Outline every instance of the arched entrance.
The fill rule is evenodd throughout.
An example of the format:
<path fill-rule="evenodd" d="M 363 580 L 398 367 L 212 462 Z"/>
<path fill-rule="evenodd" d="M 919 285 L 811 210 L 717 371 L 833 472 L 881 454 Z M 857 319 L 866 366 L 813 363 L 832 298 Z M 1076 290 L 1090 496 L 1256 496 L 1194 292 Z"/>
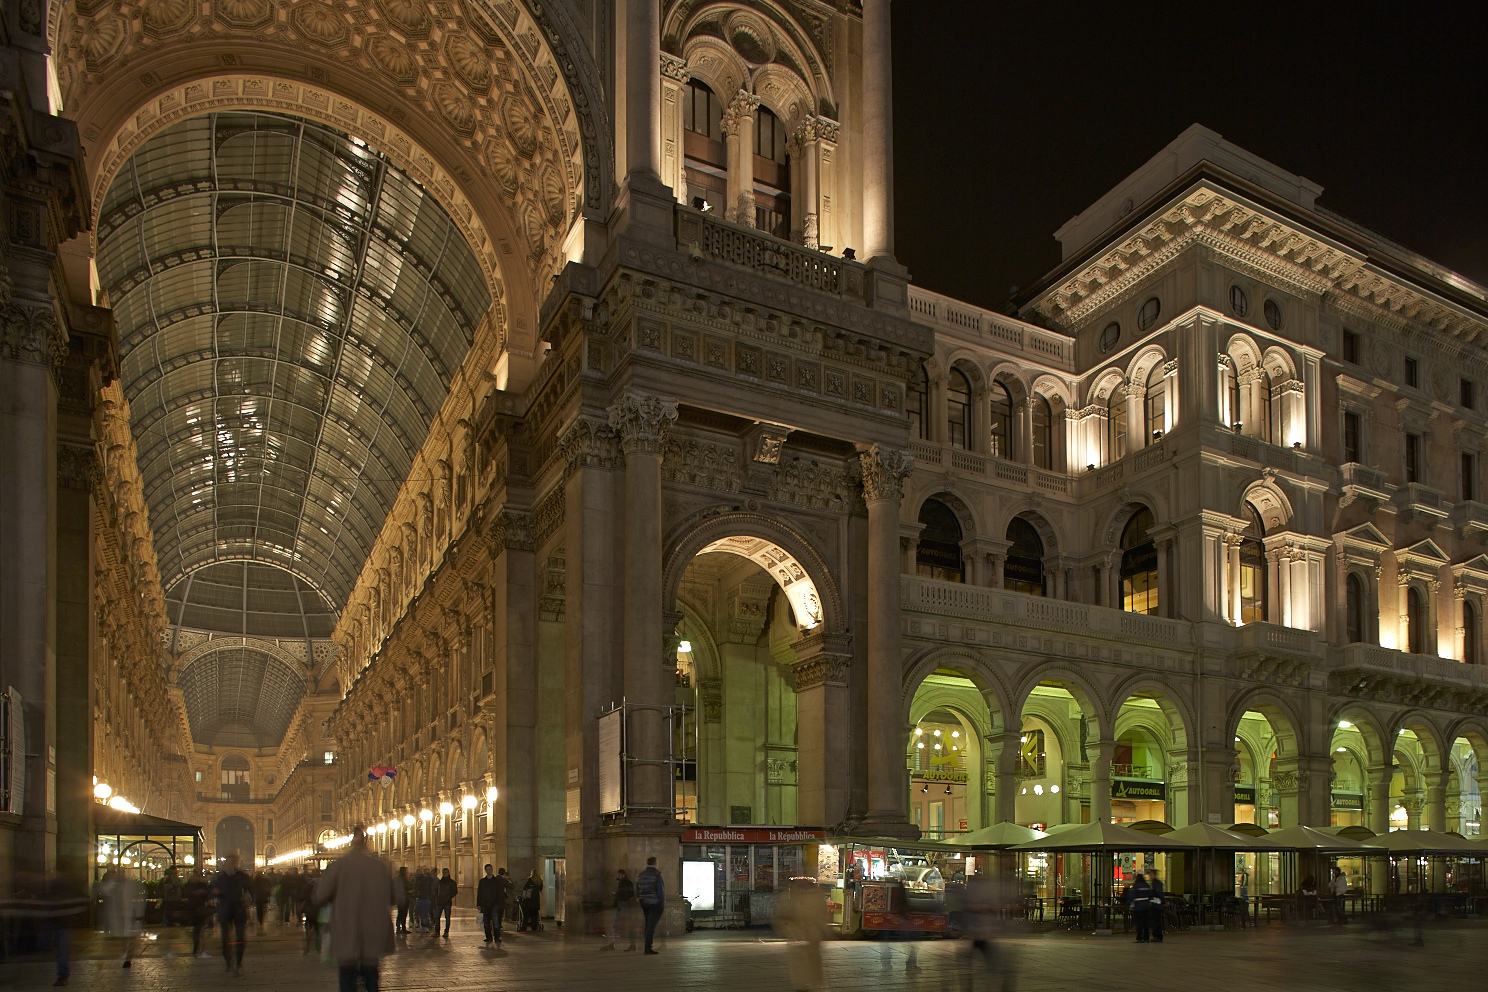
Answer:
<path fill-rule="evenodd" d="M 1187 729 L 1184 718 L 1170 695 L 1164 691 L 1142 688 L 1131 692 L 1122 703 L 1116 715 L 1113 753 L 1111 769 L 1113 822 L 1164 821 L 1175 827 L 1188 826 L 1197 812 L 1190 804 Z"/>
<path fill-rule="evenodd" d="M 219 821 L 215 834 L 215 851 L 219 861 L 232 854 L 237 854 L 243 869 L 251 869 L 255 864 L 254 827 L 248 820 L 237 816 L 229 816 Z"/>
<path fill-rule="evenodd" d="M 989 752 L 986 745 L 999 721 L 978 683 L 955 667 L 937 667 L 920 682 L 911 701 L 909 715 L 912 728 L 907 740 L 906 763 L 909 773 L 909 819 L 928 839 L 942 839 L 990 825 L 994 822 L 992 794 L 988 787 Z"/>

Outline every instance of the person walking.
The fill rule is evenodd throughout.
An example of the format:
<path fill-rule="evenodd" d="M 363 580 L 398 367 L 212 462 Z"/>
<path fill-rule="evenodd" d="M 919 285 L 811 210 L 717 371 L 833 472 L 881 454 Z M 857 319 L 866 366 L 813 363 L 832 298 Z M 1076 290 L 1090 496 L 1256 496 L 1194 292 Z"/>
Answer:
<path fill-rule="evenodd" d="M 790 944 L 790 971 L 792 988 L 798 992 L 817 992 L 825 988 L 821 951 L 821 943 L 826 931 L 828 907 L 825 897 L 814 879 L 807 877 L 790 878 L 783 898 L 778 902 L 773 924 L 775 928 Z"/>
<path fill-rule="evenodd" d="M 1165 890 L 1162 883 L 1158 877 L 1156 870 L 1149 868 L 1147 872 L 1149 886 L 1151 890 L 1151 898 L 1149 908 L 1150 929 L 1152 942 L 1163 942 L 1165 906 Z"/>
<path fill-rule="evenodd" d="M 495 878 L 492 911 L 495 921 L 495 942 L 500 943 L 502 939 L 502 921 L 508 905 L 514 893 L 514 883 L 507 873 L 507 869 L 503 867 L 497 870 Z"/>
<path fill-rule="evenodd" d="M 637 878 L 635 889 L 644 918 L 644 954 L 650 955 L 659 953 L 653 947 L 653 939 L 656 928 L 662 916 L 665 904 L 665 886 L 663 877 L 656 865 L 658 859 L 654 856 L 647 858 L 647 866 Z"/>
<path fill-rule="evenodd" d="M 447 867 L 436 884 L 434 903 L 435 907 L 434 926 L 434 932 L 437 938 L 439 931 L 441 914 L 443 917 L 443 937 L 448 940 L 453 902 L 458 892 L 458 884 L 451 876 L 450 871 Z"/>
<path fill-rule="evenodd" d="M 211 887 L 199 865 L 187 880 L 183 888 L 183 897 L 192 928 L 192 953 L 193 957 L 210 955 L 202 946 L 202 935 L 210 917 Z"/>
<path fill-rule="evenodd" d="M 1136 930 L 1136 943 L 1150 943 L 1150 920 L 1149 916 L 1152 891 L 1142 871 L 1135 872 L 1133 884 L 1128 889 L 1126 899 Z"/>
<path fill-rule="evenodd" d="M 395 951 L 393 920 L 389 910 L 407 902 L 406 891 L 396 884 L 390 868 L 368 852 L 365 828 L 359 824 L 353 829 L 352 840 L 346 852 L 334 861 L 317 882 L 312 902 L 317 906 L 330 904 L 332 908 L 330 924 L 330 954 L 338 963 L 340 992 L 355 992 L 359 980 L 366 992 L 379 992 L 379 958 Z"/>
<path fill-rule="evenodd" d="M 1347 921 L 1345 906 L 1345 899 L 1348 888 L 1348 880 L 1341 868 L 1335 867 L 1331 885 L 1333 900 L 1334 923 L 1338 925 L 1345 925 Z"/>
<path fill-rule="evenodd" d="M 415 880 L 415 884 L 417 915 L 417 922 L 419 930 L 426 933 L 431 929 L 431 908 L 436 886 L 431 869 L 419 868 Z"/>
<path fill-rule="evenodd" d="M 523 884 L 519 905 L 521 912 L 520 930 L 534 932 L 540 929 L 541 896 L 544 888 L 544 883 L 537 869 L 533 868 L 528 878 Z"/>
<path fill-rule="evenodd" d="M 397 884 L 402 886 L 405 897 L 398 909 L 395 932 L 400 935 L 407 935 L 408 903 L 412 895 L 412 887 L 413 883 L 406 866 L 401 866 L 397 874 Z"/>
<path fill-rule="evenodd" d="M 141 931 L 145 905 L 143 889 L 139 882 L 116 869 L 110 869 L 102 879 L 100 885 L 103 902 L 105 928 L 111 937 L 119 938 L 122 942 L 122 968 L 130 968 L 135 944 Z"/>
<path fill-rule="evenodd" d="M 623 930 L 628 940 L 628 945 L 624 951 L 635 951 L 635 936 L 634 915 L 636 907 L 635 886 L 624 869 L 618 869 L 617 874 L 616 887 L 613 898 L 613 908 L 612 925 L 609 932 L 609 942 L 600 949 L 614 951 L 616 938 Z"/>
<path fill-rule="evenodd" d="M 266 910 L 272 894 L 273 884 L 266 870 L 261 870 L 253 875 L 251 883 L 252 900 L 255 908 L 257 927 L 260 934 L 264 928 Z"/>
<path fill-rule="evenodd" d="M 484 874 L 477 884 L 476 902 L 483 924 L 485 943 L 489 944 L 500 939 L 499 920 L 496 915 L 500 900 L 499 893 L 500 885 L 492 865 L 488 863 L 484 867 Z"/>
<path fill-rule="evenodd" d="M 252 879 L 240 869 L 238 855 L 234 853 L 225 857 L 222 869 L 213 881 L 211 888 L 217 903 L 217 917 L 222 939 L 222 952 L 227 972 L 241 976 L 249 909 L 253 902 Z"/>
<path fill-rule="evenodd" d="M 70 958 L 72 939 L 72 929 L 76 926 L 87 926 L 89 900 L 80 887 L 66 875 L 56 872 L 47 885 L 39 907 L 40 927 L 49 933 L 53 943 L 56 971 L 54 986 L 68 986 L 70 978 Z"/>

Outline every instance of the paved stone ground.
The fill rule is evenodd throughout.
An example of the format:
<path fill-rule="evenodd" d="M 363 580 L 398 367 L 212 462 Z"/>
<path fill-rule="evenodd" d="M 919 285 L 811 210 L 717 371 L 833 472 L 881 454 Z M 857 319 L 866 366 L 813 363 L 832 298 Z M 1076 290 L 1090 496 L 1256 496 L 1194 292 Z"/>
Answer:
<path fill-rule="evenodd" d="M 1127 937 L 1015 930 L 1005 945 L 1017 956 L 1019 992 L 1078 990 L 1082 992 L 1236 990 L 1247 992 L 1459 992 L 1484 988 L 1488 924 L 1474 921 L 1430 927 L 1424 948 L 1409 946 L 1410 932 L 1381 933 L 1359 924 L 1298 930 L 1273 926 L 1256 931 L 1170 934 L 1164 944 L 1137 946 Z M 598 939 L 569 938 L 551 929 L 539 934 L 509 934 L 502 951 L 486 950 L 472 912 L 455 922 L 448 943 L 414 935 L 382 964 L 382 989 L 522 992 L 553 989 L 634 992 L 681 989 L 703 992 L 778 992 L 789 989 L 787 947 L 766 931 L 700 932 L 667 940 L 660 956 L 600 952 Z M 250 931 L 242 979 L 225 975 L 221 957 L 190 958 L 190 933 L 169 927 L 147 942 L 131 969 L 125 970 L 104 935 L 78 934 L 71 987 L 94 990 L 216 990 L 316 992 L 337 989 L 336 971 L 303 954 L 298 930 L 271 924 L 259 935 Z M 824 946 L 828 985 L 834 992 L 870 988 L 877 992 L 997 992 L 998 986 L 982 971 L 967 985 L 966 941 L 881 942 L 837 941 Z M 37 959 L 0 964 L 0 989 L 50 988 L 54 975 L 51 962 Z M 906 967 L 909 948 L 917 950 L 918 971 Z"/>

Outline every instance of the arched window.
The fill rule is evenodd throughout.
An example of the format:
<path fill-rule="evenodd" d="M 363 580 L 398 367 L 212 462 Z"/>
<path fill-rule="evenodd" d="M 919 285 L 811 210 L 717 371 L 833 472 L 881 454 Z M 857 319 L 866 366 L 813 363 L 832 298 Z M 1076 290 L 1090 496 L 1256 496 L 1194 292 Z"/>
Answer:
<path fill-rule="evenodd" d="M 726 203 L 727 189 L 727 153 L 722 126 L 723 103 L 706 84 L 693 78 L 683 89 L 684 163 L 688 202 L 699 197 L 711 204 L 720 215 Z"/>
<path fill-rule="evenodd" d="M 916 555 L 916 574 L 923 577 L 958 582 L 965 582 L 961 545 L 963 534 L 961 526 L 954 512 L 943 502 L 934 498 L 926 500 L 919 513 L 919 521 L 922 525 Z"/>
<path fill-rule="evenodd" d="M 1039 596 L 1045 595 L 1043 563 L 1044 545 L 1036 529 L 1023 517 L 1014 517 L 1009 523 L 1005 536 L 1012 544 L 1007 553 L 1004 569 L 1004 586 L 1012 591 Z"/>
<path fill-rule="evenodd" d="M 1412 653 L 1426 653 L 1426 605 L 1424 596 L 1418 588 L 1411 586 L 1407 592 L 1407 640 L 1408 650 Z"/>
<path fill-rule="evenodd" d="M 1149 373 L 1146 386 L 1146 421 L 1147 435 L 1143 443 L 1150 444 L 1161 438 L 1166 429 L 1166 378 L 1163 362 L 1157 362 Z"/>
<path fill-rule="evenodd" d="M 769 109 L 761 106 L 755 112 L 753 175 L 756 198 L 755 228 L 783 239 L 791 238 L 790 177 L 790 165 L 786 149 L 788 136 L 787 126 Z"/>
<path fill-rule="evenodd" d="M 1124 385 L 1117 385 L 1112 391 L 1108 400 L 1107 414 L 1110 437 L 1110 460 L 1114 462 L 1128 454 L 1128 398 Z"/>
<path fill-rule="evenodd" d="M 1363 579 L 1356 573 L 1349 572 L 1346 582 L 1346 643 L 1360 643 L 1366 641 L 1365 614 L 1366 593 Z"/>
<path fill-rule="evenodd" d="M 906 400 L 906 409 L 909 419 L 911 437 L 926 440 L 930 438 L 929 401 L 929 390 L 928 373 L 922 364 L 918 374 L 910 383 Z"/>
<path fill-rule="evenodd" d="M 1227 393 L 1229 405 L 1229 421 L 1225 426 L 1233 429 L 1238 425 L 1242 425 L 1243 419 L 1241 397 L 1241 389 L 1238 376 L 1233 368 L 1226 368 Z"/>
<path fill-rule="evenodd" d="M 1272 379 L 1264 367 L 1257 367 L 1257 374 L 1256 387 L 1259 401 L 1256 413 L 1258 422 L 1255 436 L 1269 442 L 1273 440 L 1272 419 Z"/>
<path fill-rule="evenodd" d="M 231 753 L 224 756 L 220 763 L 220 790 L 224 798 L 230 801 L 248 800 L 250 792 L 250 764 L 246 757 L 237 753 Z"/>
<path fill-rule="evenodd" d="M 992 455 L 1003 459 L 1012 460 L 1014 456 L 1012 423 L 1013 409 L 1010 393 L 1003 383 L 994 380 L 990 389 L 990 451 Z"/>
<path fill-rule="evenodd" d="M 1129 612 L 1148 614 L 1157 614 L 1159 605 L 1156 544 L 1148 534 L 1155 521 L 1150 510 L 1144 507 L 1134 514 L 1124 528 L 1120 544 L 1123 553 L 1121 567 L 1122 609 Z"/>
<path fill-rule="evenodd" d="M 1469 664 L 1479 664 L 1479 621 L 1475 604 L 1469 600 L 1463 599 L 1463 662 Z"/>
<path fill-rule="evenodd" d="M 1242 534 L 1239 550 L 1240 568 L 1240 623 L 1245 624 L 1265 621 L 1267 617 L 1267 568 L 1263 541 L 1264 527 L 1259 515 L 1251 504 L 1246 503 L 1248 523 Z"/>
<path fill-rule="evenodd" d="M 1035 394 L 1031 401 L 1033 462 L 1037 467 L 1047 470 L 1053 470 L 1054 446 L 1053 416 L 1051 407 L 1047 399 L 1040 395 Z"/>
<path fill-rule="evenodd" d="M 967 376 L 958 368 L 952 367 L 947 378 L 947 392 L 948 440 L 954 447 L 969 449 L 971 418 L 971 387 Z"/>

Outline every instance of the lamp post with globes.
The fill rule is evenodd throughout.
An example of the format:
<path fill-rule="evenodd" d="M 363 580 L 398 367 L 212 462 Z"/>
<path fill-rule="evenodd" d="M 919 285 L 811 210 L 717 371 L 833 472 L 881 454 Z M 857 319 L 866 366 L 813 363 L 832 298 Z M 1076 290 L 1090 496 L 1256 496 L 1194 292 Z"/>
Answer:
<path fill-rule="evenodd" d="M 447 853 L 449 867 L 453 876 L 457 873 L 453 840 L 452 822 L 451 818 L 455 806 L 446 798 L 441 802 L 438 808 L 440 816 L 440 827 Z"/>
<path fill-rule="evenodd" d="M 476 811 L 478 801 L 472 792 L 467 790 L 461 801 L 461 806 L 463 810 L 462 819 L 468 816 L 468 825 L 465 829 L 469 830 L 471 834 L 472 864 L 472 877 L 469 884 L 474 885 L 474 880 L 480 878 L 480 836 L 477 822 L 478 818 Z"/>
<path fill-rule="evenodd" d="M 432 821 L 434 812 L 426 806 L 419 811 L 419 818 L 423 822 L 423 826 L 428 842 L 431 869 L 435 868 L 435 850 Z"/>

